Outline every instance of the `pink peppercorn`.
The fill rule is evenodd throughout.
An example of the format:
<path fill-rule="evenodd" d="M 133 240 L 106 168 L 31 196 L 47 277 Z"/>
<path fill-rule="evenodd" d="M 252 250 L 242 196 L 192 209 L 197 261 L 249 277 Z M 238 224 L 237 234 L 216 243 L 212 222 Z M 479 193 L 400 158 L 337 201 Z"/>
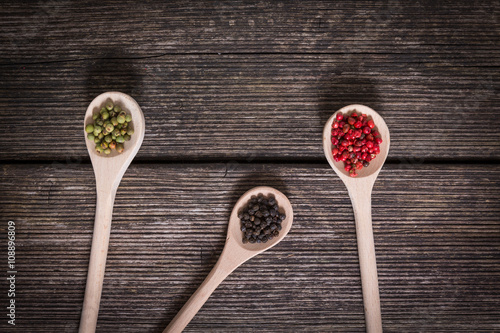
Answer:
<path fill-rule="evenodd" d="M 369 166 L 369 162 L 375 158 L 380 152 L 380 145 L 382 141 L 378 132 L 375 128 L 375 124 L 373 120 L 368 118 L 366 114 L 358 115 L 354 109 L 350 114 L 345 115 L 338 113 L 335 118 L 332 124 L 331 138 L 332 144 L 332 153 L 333 157 L 336 162 L 343 161 L 345 170 L 352 178 L 358 175 L 357 171 Z"/>

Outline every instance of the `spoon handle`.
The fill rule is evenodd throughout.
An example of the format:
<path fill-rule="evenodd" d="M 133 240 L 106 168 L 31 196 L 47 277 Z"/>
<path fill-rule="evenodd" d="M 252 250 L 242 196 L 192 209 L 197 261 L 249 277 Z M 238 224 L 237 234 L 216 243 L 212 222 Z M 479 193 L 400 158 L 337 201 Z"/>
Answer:
<path fill-rule="evenodd" d="M 356 225 L 357 243 L 361 277 L 365 316 L 366 326 L 367 333 L 382 333 L 382 325 L 379 292 L 375 250 L 372 225 L 371 210 L 371 186 L 366 186 L 363 188 L 359 188 L 355 191 L 349 191 L 353 207 Z"/>
<path fill-rule="evenodd" d="M 181 309 L 165 329 L 162 333 L 180 333 L 188 324 L 208 299 L 213 292 L 222 281 L 235 269 L 242 263 L 235 263 L 227 254 L 227 253 L 224 249 L 219 259 L 211 271 L 203 282 Z"/>
<path fill-rule="evenodd" d="M 113 204 L 116 191 L 106 191 L 100 192 L 98 191 L 97 195 L 96 212 L 94 228 L 86 287 L 82 312 L 79 330 L 80 333 L 91 333 L 95 332 L 103 283 L 110 233 L 112 216 Z"/>

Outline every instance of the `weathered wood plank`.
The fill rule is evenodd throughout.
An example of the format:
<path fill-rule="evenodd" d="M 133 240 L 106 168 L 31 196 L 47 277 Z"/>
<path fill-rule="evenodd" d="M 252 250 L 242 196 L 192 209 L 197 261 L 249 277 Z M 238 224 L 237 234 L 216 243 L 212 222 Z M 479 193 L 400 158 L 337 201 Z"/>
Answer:
<path fill-rule="evenodd" d="M 99 332 L 159 332 L 175 314 L 208 273 L 224 244 L 227 221 L 232 205 L 242 193 L 253 186 L 265 184 L 276 187 L 288 195 L 295 211 L 294 225 L 286 239 L 270 251 L 252 259 L 234 272 L 215 292 L 187 328 L 187 332 L 215 332 L 254 331 L 273 332 L 364 331 L 364 321 L 352 210 L 343 184 L 326 165 L 209 165 L 156 165 L 134 164 L 127 172 L 117 193 L 105 283 L 98 326 Z M 380 284 L 384 327 L 388 332 L 415 331 L 496 331 L 500 320 L 500 254 L 498 246 L 500 239 L 500 167 L 496 165 L 388 165 L 382 171 L 373 191 L 373 218 Z M 76 331 L 83 298 L 95 207 L 94 181 L 91 165 L 53 164 L 49 165 L 4 165 L 0 178 L 0 236 L 5 239 L 6 221 L 15 220 L 17 235 L 17 276 L 18 332 Z M 6 253 L 6 242 L 0 242 L 0 252 Z M 6 320 L 1 320 L 0 329 L 6 329 Z"/>
<path fill-rule="evenodd" d="M 154 2 L 114 1 L 46 2 L 20 1 L 3 4 L 0 13 L 0 56 L 2 63 L 15 63 L 70 59 L 113 57 L 147 57 L 165 54 L 212 53 L 413 53 L 417 52 L 454 54 L 463 52 L 498 59 L 500 1 L 424 1 L 409 3 L 396 0 L 389 2 L 358 1 L 354 2 L 308 1 L 215 2 L 211 1 L 189 2 L 182 1 Z"/>
<path fill-rule="evenodd" d="M 59 161 L 88 159 L 81 129 L 84 112 L 92 99 L 103 91 L 116 90 L 130 94 L 140 103 L 146 118 L 146 137 L 137 157 L 137 161 L 267 161 L 318 161 L 323 158 L 321 135 L 323 125 L 331 114 L 339 108 L 352 103 L 367 104 L 381 113 L 390 128 L 392 141 L 389 160 L 414 163 L 438 159 L 500 161 L 500 122 L 499 111 L 500 63 L 495 59 L 489 68 L 484 59 L 471 59 L 468 55 L 458 54 L 450 58 L 420 54 L 345 54 L 339 55 L 170 55 L 152 59 L 84 61 L 2 67 L 0 74 L 0 161 L 32 160 Z"/>
<path fill-rule="evenodd" d="M 126 1 L 62 3 L 26 1 L 4 4 L 0 12 L 0 161 L 87 159 L 83 142 L 80 138 L 80 115 L 92 98 L 105 90 L 120 90 L 130 94 L 143 106 L 148 124 L 145 142 L 137 160 L 216 161 L 317 160 L 322 157 L 320 139 L 321 127 L 332 111 L 350 103 L 364 103 L 375 108 L 386 117 L 394 137 L 389 159 L 405 163 L 441 159 L 497 161 L 500 157 L 500 119 L 496 116 L 499 106 L 500 60 L 499 1 L 479 2 L 464 1 L 438 2 L 427 1 L 411 4 L 360 1 L 347 3 L 325 1 L 303 2 L 295 1 L 273 2 L 187 3 L 180 1 L 138 3 Z"/>

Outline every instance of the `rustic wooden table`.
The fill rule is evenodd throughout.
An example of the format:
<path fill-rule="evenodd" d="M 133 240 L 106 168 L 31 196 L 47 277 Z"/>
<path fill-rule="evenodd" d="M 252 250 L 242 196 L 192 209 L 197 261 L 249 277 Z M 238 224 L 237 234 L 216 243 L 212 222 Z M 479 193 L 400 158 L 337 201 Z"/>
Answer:
<path fill-rule="evenodd" d="M 229 214 L 239 196 L 256 185 L 274 186 L 289 197 L 295 212 L 293 229 L 280 245 L 242 265 L 224 281 L 184 331 L 190 332 L 363 332 L 365 327 L 353 212 L 346 189 L 324 159 L 321 140 L 322 126 L 331 114 L 344 105 L 359 103 L 372 107 L 384 117 L 391 131 L 391 151 L 373 191 L 373 217 L 383 323 L 386 332 L 500 332 L 500 1 L 407 2 L 396 0 L 384 2 L 360 1 L 240 1 L 236 2 L 198 1 L 87 1 L 83 2 L 27 1 L 3 2 L 0 11 L 0 247 L 1 255 L 0 332 L 77 332 L 87 273 L 95 210 L 95 181 L 82 134 L 83 114 L 93 98 L 104 91 L 119 90 L 134 97 L 142 107 L 147 124 L 143 146 L 122 181 L 116 197 L 109 252 L 97 332 L 161 332 L 209 272 L 222 250 Z M 15 221 L 15 326 L 8 324 L 7 241 L 8 221 Z"/>

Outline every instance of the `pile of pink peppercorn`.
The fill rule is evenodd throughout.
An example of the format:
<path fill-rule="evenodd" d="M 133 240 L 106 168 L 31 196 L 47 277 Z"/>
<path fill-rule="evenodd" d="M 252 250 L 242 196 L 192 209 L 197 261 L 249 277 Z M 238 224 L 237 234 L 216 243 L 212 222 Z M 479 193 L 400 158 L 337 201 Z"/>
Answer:
<path fill-rule="evenodd" d="M 369 166 L 370 161 L 374 159 L 380 152 L 380 144 L 383 143 L 379 133 L 375 128 L 374 120 L 368 118 L 367 114 L 359 114 L 354 110 L 349 114 L 344 115 L 339 112 L 332 124 L 332 129 L 331 136 L 333 157 L 336 162 L 343 161 L 345 169 L 352 178 L 358 175 L 357 171 Z"/>

